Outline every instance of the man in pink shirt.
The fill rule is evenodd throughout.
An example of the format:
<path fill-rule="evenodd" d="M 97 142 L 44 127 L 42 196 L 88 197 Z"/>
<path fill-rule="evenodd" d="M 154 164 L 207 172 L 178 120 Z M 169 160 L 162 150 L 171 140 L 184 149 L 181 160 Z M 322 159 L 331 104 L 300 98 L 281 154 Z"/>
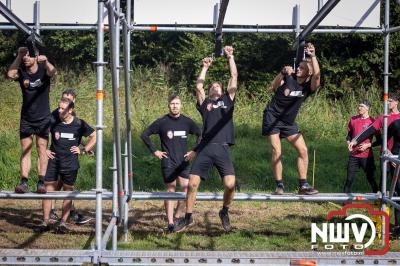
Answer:
<path fill-rule="evenodd" d="M 349 150 L 350 152 L 348 161 L 347 172 L 347 178 L 344 187 L 344 193 L 351 193 L 354 179 L 357 173 L 359 168 L 361 167 L 365 173 L 368 181 L 371 186 L 373 192 L 376 193 L 379 189 L 374 177 L 375 173 L 375 166 L 372 148 L 372 140 L 373 135 L 361 142 L 356 146 Z M 367 100 L 364 100 L 359 103 L 358 108 L 358 115 L 351 118 L 348 124 L 347 144 L 349 144 L 353 138 L 357 137 L 361 133 L 369 127 L 376 120 L 369 116 L 369 112 L 370 104 Z M 376 139 L 380 138 L 379 130 L 376 134 Z"/>

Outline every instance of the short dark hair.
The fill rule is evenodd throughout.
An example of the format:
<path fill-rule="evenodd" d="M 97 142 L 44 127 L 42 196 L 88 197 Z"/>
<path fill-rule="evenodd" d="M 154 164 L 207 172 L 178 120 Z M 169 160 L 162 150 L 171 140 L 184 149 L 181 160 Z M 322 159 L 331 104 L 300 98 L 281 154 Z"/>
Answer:
<path fill-rule="evenodd" d="M 208 89 L 209 91 L 210 89 L 214 83 L 220 84 L 219 85 L 221 88 L 223 92 L 223 84 L 219 81 L 213 81 L 209 84 Z"/>
<path fill-rule="evenodd" d="M 68 106 L 68 110 L 75 108 L 74 107 L 74 102 L 69 99 L 65 97 L 62 97 L 60 101 L 62 103 L 66 103 L 68 104 L 67 108 Z"/>
<path fill-rule="evenodd" d="M 371 106 L 371 105 L 370 101 L 366 100 L 368 99 L 364 99 L 360 101 L 359 104 L 362 104 L 368 107 L 369 109 Z"/>
<path fill-rule="evenodd" d="M 396 91 L 389 93 L 389 98 L 393 99 L 397 101 L 400 101 L 400 95 L 399 91 Z"/>
<path fill-rule="evenodd" d="M 65 89 L 62 93 L 62 95 L 66 94 L 68 95 L 72 95 L 74 99 L 76 98 L 76 94 L 75 89 L 71 88 L 69 88 Z"/>
<path fill-rule="evenodd" d="M 168 104 L 175 99 L 179 99 L 180 101 L 180 96 L 176 94 L 173 94 L 169 96 L 168 99 Z"/>

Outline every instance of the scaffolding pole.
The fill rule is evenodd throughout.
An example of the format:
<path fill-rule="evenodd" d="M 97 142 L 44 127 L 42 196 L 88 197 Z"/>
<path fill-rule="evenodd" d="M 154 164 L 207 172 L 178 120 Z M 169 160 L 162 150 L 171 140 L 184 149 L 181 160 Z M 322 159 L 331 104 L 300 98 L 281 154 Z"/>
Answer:
<path fill-rule="evenodd" d="M 382 152 L 385 156 L 388 152 L 387 146 L 388 128 L 388 100 L 389 96 L 388 89 L 389 62 L 389 51 L 390 33 L 386 30 L 390 28 L 389 27 L 390 4 L 390 0 L 385 0 L 384 19 L 385 17 L 384 26 L 384 74 L 383 72 L 384 80 L 384 98 L 383 96 L 384 104 L 384 108 L 383 131 L 383 139 Z M 384 159 L 382 161 L 382 182 L 381 193 L 384 198 L 386 197 L 387 173 L 388 160 Z M 382 216 L 382 242 L 384 241 L 385 235 L 390 232 L 385 232 L 385 220 Z M 382 211 L 385 212 L 386 210 L 386 205 L 384 201 L 382 204 Z"/>
<path fill-rule="evenodd" d="M 96 140 L 96 191 L 95 189 L 96 197 L 96 224 L 95 229 L 96 249 L 101 255 L 102 246 L 101 242 L 102 236 L 101 237 L 102 229 L 102 213 L 103 183 L 102 185 L 103 177 L 103 131 L 104 127 L 103 120 L 103 102 L 104 94 L 103 90 L 104 76 L 104 64 L 105 66 L 104 57 L 104 26 L 103 22 L 104 18 L 104 2 L 100 0 L 98 2 L 98 11 L 97 34 L 97 61 L 93 63 L 96 65 Z"/>
<path fill-rule="evenodd" d="M 131 0 L 127 0 L 127 4 L 125 22 L 123 25 L 124 68 L 125 102 L 125 155 L 124 188 L 124 192 L 126 196 L 124 203 L 125 206 L 124 211 L 124 221 L 123 219 L 124 227 L 124 238 L 125 242 L 128 241 L 128 223 L 129 205 L 129 201 L 131 198 L 133 188 L 132 183 L 132 143 L 131 120 L 131 109 L 130 102 L 131 94 L 130 71 L 130 32 L 128 26 L 131 22 Z"/>

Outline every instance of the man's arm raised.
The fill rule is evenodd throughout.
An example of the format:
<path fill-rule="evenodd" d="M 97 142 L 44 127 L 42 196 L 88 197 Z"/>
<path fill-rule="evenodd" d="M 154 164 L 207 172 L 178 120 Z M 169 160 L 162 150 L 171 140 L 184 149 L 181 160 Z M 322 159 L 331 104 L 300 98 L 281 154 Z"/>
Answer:
<path fill-rule="evenodd" d="M 28 51 L 29 50 L 25 47 L 19 47 L 17 51 L 17 55 L 15 59 L 8 69 L 7 75 L 8 79 L 12 80 L 16 80 L 19 78 L 18 69 L 20 65 L 23 58 Z"/>
<path fill-rule="evenodd" d="M 234 50 L 233 47 L 229 46 L 225 46 L 224 49 L 224 51 L 228 59 L 230 72 L 231 77 L 230 78 L 228 84 L 227 90 L 232 101 L 233 99 L 234 101 L 236 91 L 237 89 L 237 82 L 238 74 L 236 64 L 234 60 L 234 56 L 233 54 Z"/>
<path fill-rule="evenodd" d="M 320 69 L 318 61 L 315 54 L 315 47 L 310 43 L 308 43 L 308 44 L 305 51 L 311 58 L 311 62 L 313 70 L 313 73 L 311 77 L 311 91 L 316 91 L 320 86 Z"/>
<path fill-rule="evenodd" d="M 50 63 L 45 55 L 39 55 L 37 59 L 39 64 L 40 63 L 43 64 L 46 70 L 46 74 L 50 77 L 53 77 L 57 72 L 55 67 Z"/>
<path fill-rule="evenodd" d="M 202 68 L 199 76 L 196 82 L 196 99 L 198 104 L 200 105 L 204 102 L 205 98 L 204 84 L 207 71 L 210 66 L 212 62 L 212 58 L 208 57 L 207 57 L 202 60 Z"/>
<path fill-rule="evenodd" d="M 275 92 L 277 88 L 284 84 L 284 78 L 286 75 L 290 75 L 294 72 L 292 67 L 290 66 L 284 66 L 280 73 L 275 77 L 271 84 L 270 89 L 271 91 Z"/>

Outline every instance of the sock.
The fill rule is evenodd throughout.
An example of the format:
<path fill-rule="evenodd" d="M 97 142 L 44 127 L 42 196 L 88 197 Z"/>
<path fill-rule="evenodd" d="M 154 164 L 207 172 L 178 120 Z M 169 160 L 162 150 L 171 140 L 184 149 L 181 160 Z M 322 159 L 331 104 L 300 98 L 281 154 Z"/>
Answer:
<path fill-rule="evenodd" d="M 44 176 L 42 175 L 38 175 L 39 182 L 40 181 L 44 181 Z"/>
<path fill-rule="evenodd" d="M 303 187 L 301 186 L 308 184 L 307 180 L 305 179 L 299 179 L 299 187 Z"/>
<path fill-rule="evenodd" d="M 229 207 L 227 207 L 223 206 L 222 210 L 224 213 L 228 213 L 229 209 Z"/>
<path fill-rule="evenodd" d="M 192 218 L 192 213 L 186 213 L 185 216 L 185 220 L 188 221 Z"/>
<path fill-rule="evenodd" d="M 279 187 L 284 187 L 283 182 L 282 180 L 274 180 L 276 181 L 276 185 Z"/>
<path fill-rule="evenodd" d="M 24 183 L 28 183 L 28 178 L 25 177 L 21 177 L 21 182 Z"/>

